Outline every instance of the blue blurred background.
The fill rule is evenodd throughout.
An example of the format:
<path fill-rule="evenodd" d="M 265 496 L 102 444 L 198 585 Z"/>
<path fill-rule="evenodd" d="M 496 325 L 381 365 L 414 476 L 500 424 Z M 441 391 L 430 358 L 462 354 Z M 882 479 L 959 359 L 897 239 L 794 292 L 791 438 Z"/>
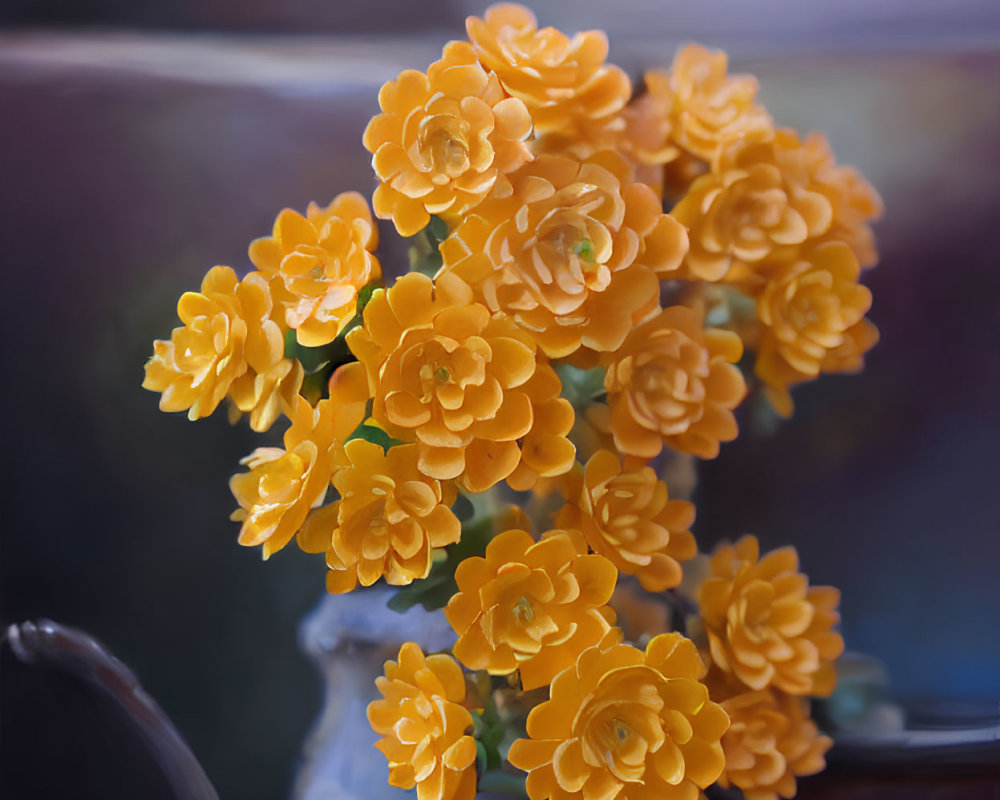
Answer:
<path fill-rule="evenodd" d="M 237 547 L 227 478 L 261 438 L 219 416 L 195 424 L 157 412 L 157 398 L 139 387 L 152 340 L 170 335 L 176 299 L 216 263 L 246 269 L 248 241 L 269 232 L 276 211 L 373 185 L 369 162 L 360 140 L 381 83 L 408 67 L 423 68 L 482 6 L 469 0 L 436 3 L 231 0 L 7 0 L 0 11 L 0 262 L 4 291 L 3 335 L 2 622 L 44 615 L 91 631 L 134 669 L 186 737 L 224 798 L 285 797 L 305 734 L 320 704 L 320 684 L 296 645 L 296 623 L 323 593 L 323 564 L 288 550 L 263 566 L 256 551 Z M 542 22 L 570 31 L 603 26 L 611 36 L 611 59 L 637 76 L 644 67 L 667 66 L 677 45 L 690 40 L 730 50 L 734 70 L 754 72 L 762 82 L 762 99 L 781 124 L 827 132 L 840 161 L 860 167 L 883 194 L 888 212 L 877 228 L 883 260 L 867 277 L 882 338 L 862 375 L 826 378 L 796 392 L 796 417 L 772 431 L 745 420 L 742 436 L 702 469 L 695 532 L 703 547 L 752 531 L 769 547 L 794 543 L 813 582 L 839 585 L 847 645 L 886 662 L 897 698 L 995 704 L 1000 698 L 1000 535 L 996 500 L 1000 443 L 1000 230 L 1000 4 L 988 0 L 849 2 L 555 2 L 533 3 Z M 7 777 L 24 754 L 7 745 Z M 30 701 L 5 694 L 5 714 Z"/>

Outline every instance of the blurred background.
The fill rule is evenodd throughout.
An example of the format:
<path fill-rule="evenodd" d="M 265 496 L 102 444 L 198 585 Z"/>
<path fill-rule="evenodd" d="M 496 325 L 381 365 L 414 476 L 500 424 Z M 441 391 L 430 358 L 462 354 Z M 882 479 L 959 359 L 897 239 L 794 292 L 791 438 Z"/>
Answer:
<path fill-rule="evenodd" d="M 304 738 L 322 702 L 319 677 L 297 647 L 297 623 L 323 594 L 323 565 L 288 548 L 264 566 L 256 550 L 238 547 L 227 480 L 240 458 L 265 441 L 221 415 L 196 423 L 157 411 L 157 397 L 139 388 L 152 340 L 170 336 L 177 298 L 216 263 L 246 270 L 248 241 L 269 232 L 276 211 L 373 185 L 360 133 L 377 108 L 377 87 L 406 67 L 424 68 L 484 5 L 467 0 L 445 2 L 296 0 L 6 0 L 0 8 L 0 257 L 4 292 L 0 614 L 3 625 L 40 615 L 86 629 L 130 665 L 186 738 L 223 798 L 287 797 Z M 876 229 L 883 260 L 867 277 L 882 338 L 861 376 L 829 377 L 796 391 L 797 415 L 771 432 L 747 422 L 739 439 L 702 468 L 695 533 L 703 547 L 753 531 L 767 548 L 793 542 L 812 581 L 840 586 L 846 645 L 885 661 L 895 697 L 917 706 L 931 700 L 971 714 L 1000 702 L 1000 536 L 996 498 L 1000 447 L 1000 260 L 1000 5 L 993 0 L 675 1 L 535 0 L 539 21 L 570 31 L 604 27 L 611 40 L 611 59 L 636 76 L 646 67 L 667 67 L 678 44 L 692 40 L 730 51 L 733 70 L 757 74 L 763 102 L 782 125 L 826 131 L 840 162 L 859 166 L 883 195 L 888 213 Z M 143 764 L 94 731 L 92 718 L 65 721 L 61 696 L 20 675 L 4 652 L 0 796 L 53 797 L 45 788 L 105 758 L 122 772 L 119 796 L 134 796 Z"/>

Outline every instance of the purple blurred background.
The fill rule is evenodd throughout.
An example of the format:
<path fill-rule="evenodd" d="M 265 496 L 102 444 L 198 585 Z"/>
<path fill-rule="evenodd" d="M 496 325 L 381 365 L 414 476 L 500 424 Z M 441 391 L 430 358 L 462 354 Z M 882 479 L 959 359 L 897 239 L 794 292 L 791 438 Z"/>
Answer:
<path fill-rule="evenodd" d="M 323 592 L 323 565 L 289 550 L 262 566 L 257 553 L 237 546 L 226 479 L 261 438 L 219 416 L 195 424 L 157 412 L 156 397 L 139 387 L 152 339 L 170 335 L 177 297 L 217 262 L 245 270 L 247 242 L 269 232 L 276 211 L 373 185 L 368 158 L 359 141 L 381 83 L 406 67 L 423 68 L 480 6 L 464 0 L 433 4 L 372 0 L 362 5 L 313 0 L 289 2 L 96 2 L 8 0 L 0 12 L 0 234 L 5 297 L 3 325 L 2 621 L 44 615 L 89 630 L 132 666 L 190 743 L 223 797 L 258 798 L 285 796 L 304 736 L 319 707 L 319 682 L 296 646 L 296 623 Z M 877 229 L 883 260 L 868 276 L 882 338 L 861 376 L 827 378 L 796 392 L 797 416 L 770 434 L 746 419 L 742 436 L 703 468 L 696 533 L 703 546 L 751 531 L 768 547 L 795 543 L 812 581 L 841 586 L 846 643 L 886 661 L 897 697 L 995 704 L 1000 698 L 1000 537 L 996 499 L 1000 445 L 1000 268 L 996 244 L 1000 206 L 1000 5 L 994 2 L 762 3 L 581 2 L 569 4 L 535 2 L 541 21 L 568 30 L 605 26 L 612 37 L 612 58 L 636 76 L 644 66 L 667 66 L 678 43 L 693 40 L 731 50 L 734 68 L 759 75 L 764 102 L 782 124 L 826 131 L 840 160 L 860 167 L 884 195 L 888 214 Z M 35 700 L 5 684 L 3 774 L 15 786 L 37 765 L 13 732 Z"/>

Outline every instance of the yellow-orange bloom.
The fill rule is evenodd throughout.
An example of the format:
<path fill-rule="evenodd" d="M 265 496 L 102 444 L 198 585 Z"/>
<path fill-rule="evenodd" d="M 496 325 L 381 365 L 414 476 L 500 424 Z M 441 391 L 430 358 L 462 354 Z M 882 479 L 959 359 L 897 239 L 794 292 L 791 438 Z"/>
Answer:
<path fill-rule="evenodd" d="M 672 306 L 632 332 L 621 348 L 611 358 L 604 381 L 608 396 L 609 420 L 599 420 L 604 407 L 595 407 L 594 416 L 598 424 L 610 425 L 616 448 L 622 453 L 648 459 L 658 455 L 664 443 L 678 450 L 704 458 L 713 458 L 718 454 L 720 442 L 735 439 L 737 427 L 732 411 L 742 400 L 746 392 L 745 381 L 735 364 L 742 356 L 742 343 L 735 333 L 705 327 L 701 313 L 685 306 Z"/>
<path fill-rule="evenodd" d="M 559 384 L 550 366 L 539 362 L 534 341 L 507 318 L 492 315 L 487 307 L 474 301 L 471 288 L 453 273 L 441 274 L 435 282 L 420 273 L 408 273 L 387 290 L 376 292 L 364 310 L 364 325 L 348 334 L 348 344 L 366 368 L 373 399 L 372 418 L 395 438 L 418 443 L 418 467 L 425 475 L 441 480 L 457 478 L 468 491 L 479 492 L 510 476 L 522 459 L 521 440 L 527 441 L 537 424 L 534 384 Z M 532 452 L 532 466 L 540 476 L 560 474 L 571 468 L 576 451 L 563 435 Z M 569 405 L 564 399 L 545 402 Z"/>
<path fill-rule="evenodd" d="M 526 724 L 529 738 L 514 741 L 508 757 L 512 765 L 528 771 L 527 791 L 531 800 L 691 800 L 718 778 L 725 764 L 720 739 L 730 723 L 722 708 L 710 700 L 707 688 L 701 681 L 705 668 L 694 644 L 677 633 L 663 634 L 651 640 L 644 651 L 618 643 L 619 635 L 613 630 L 600 645 L 583 652 L 575 665 L 561 672 L 552 683 L 549 700 L 531 710 Z"/>
<path fill-rule="evenodd" d="M 233 520 L 242 522 L 238 543 L 247 546 L 262 545 L 265 558 L 284 547 L 302 526 L 310 509 L 323 501 L 333 472 L 333 451 L 336 444 L 346 438 L 364 418 L 367 386 L 363 369 L 354 362 L 338 369 L 331 380 L 330 398 L 319 402 L 315 409 L 300 396 L 291 415 L 291 424 L 284 436 L 284 448 L 261 447 L 240 462 L 250 467 L 250 471 L 233 475 L 230 487 L 240 507 L 231 515 Z"/>
<path fill-rule="evenodd" d="M 690 502 L 669 499 L 667 486 L 650 467 L 624 470 L 618 457 L 610 450 L 600 450 L 586 463 L 579 491 L 573 494 L 556 518 L 556 525 L 580 529 L 592 549 L 607 558 L 622 572 L 636 576 L 647 591 L 658 592 L 678 586 L 682 580 L 681 560 L 689 560 L 698 553 L 694 538 L 688 529 L 694 520 L 695 508 Z"/>
<path fill-rule="evenodd" d="M 253 263 L 275 286 L 284 308 L 284 319 L 289 328 L 295 329 L 298 342 L 306 347 L 317 347 L 330 343 L 355 315 L 358 289 L 381 276 L 380 264 L 373 254 L 378 244 L 378 235 L 365 199 L 355 191 L 339 194 L 325 209 L 311 202 L 304 216 L 290 209 L 283 210 L 275 221 L 272 236 L 255 240 L 249 247 L 249 257 Z"/>
<path fill-rule="evenodd" d="M 832 629 L 839 619 L 836 609 L 840 594 L 834 587 L 809 587 L 807 577 L 798 571 L 798 558 L 794 547 L 775 550 L 760 559 L 757 538 L 749 535 L 743 537 L 734 545 L 724 545 L 717 549 L 711 560 L 712 573 L 702 585 L 698 596 L 703 624 L 708 636 L 712 661 L 722 670 L 732 674 L 754 691 L 772 686 L 794 695 L 828 696 L 836 683 L 834 661 L 843 651 L 843 638 Z"/>
<path fill-rule="evenodd" d="M 266 281 L 260 275 L 251 274 L 241 282 L 231 268 L 217 265 L 207 273 L 198 292 L 187 292 L 179 299 L 177 311 L 184 326 L 174 329 L 170 341 L 154 341 L 154 354 L 146 364 L 143 388 L 161 392 L 160 407 L 163 411 L 187 411 L 192 420 L 210 415 L 228 393 L 240 411 L 251 413 L 251 426 L 256 432 L 268 429 L 280 412 L 291 408 L 303 377 L 303 370 L 298 361 L 284 358 L 283 332 L 272 318 L 272 302 Z"/>
<path fill-rule="evenodd" d="M 512 176 L 513 194 L 491 197 L 459 225 L 441 246 L 445 271 L 453 271 L 473 286 L 492 311 L 503 311 L 535 335 L 541 348 L 552 358 L 570 355 L 582 345 L 597 351 L 611 351 L 619 347 L 629 330 L 656 311 L 659 304 L 659 277 L 665 277 L 678 267 L 687 249 L 686 231 L 673 217 L 662 213 L 659 200 L 648 186 L 632 181 L 630 166 L 619 156 L 605 151 L 585 161 L 554 155 L 541 155 Z"/>
<path fill-rule="evenodd" d="M 672 140 L 680 147 L 700 159 L 710 162 L 723 142 L 734 139 L 767 139 L 773 131 L 773 124 L 766 110 L 755 102 L 759 86 L 756 78 L 750 75 L 727 75 L 727 55 L 721 51 L 711 51 L 694 43 L 677 51 L 669 76 L 657 70 L 645 73 L 645 83 L 650 94 L 660 99 L 669 110 Z"/>
<path fill-rule="evenodd" d="M 731 719 L 730 728 L 721 739 L 727 765 L 718 782 L 724 787 L 737 786 L 748 800 L 775 800 L 794 797 L 796 793 L 796 778 L 821 772 L 825 766 L 824 754 L 832 746 L 832 739 L 820 733 L 810 717 L 808 700 L 768 688 L 760 691 L 746 691 L 732 694 L 720 703 Z"/>
<path fill-rule="evenodd" d="M 448 507 L 454 502 L 454 487 L 423 475 L 417 467 L 417 445 L 400 445 L 383 452 L 382 446 L 356 438 L 339 450 L 333 482 L 340 499 L 311 513 L 298 536 L 299 545 L 307 552 L 326 553 L 328 565 L 327 588 L 332 594 L 352 591 L 358 582 L 367 587 L 383 576 L 390 585 L 406 585 L 417 579 L 426 578 L 431 568 L 433 550 L 458 541 L 461 534 L 461 524 Z"/>
<path fill-rule="evenodd" d="M 374 731 L 383 737 L 375 745 L 389 760 L 389 785 L 407 789 L 417 788 L 417 800 L 473 800 L 476 793 L 476 744 L 470 733 L 473 726 L 471 714 L 461 703 L 465 700 L 466 687 L 462 670 L 450 656 L 443 654 L 425 656 L 416 644 L 409 642 L 400 647 L 398 662 L 386 661 L 385 676 L 376 678 L 376 685 L 383 698 L 369 704 L 367 712 L 369 722 Z"/>
<path fill-rule="evenodd" d="M 711 172 L 697 179 L 672 213 L 690 229 L 690 250 L 681 271 L 687 278 L 711 281 L 758 281 L 775 262 L 794 253 L 808 240 L 815 240 L 830 230 L 834 218 L 831 201 L 809 176 L 805 148 L 796 133 L 782 129 L 768 142 L 736 140 L 722 149 Z"/>
<path fill-rule="evenodd" d="M 364 145 L 373 155 L 372 164 L 380 183 L 372 199 L 377 217 L 392 220 L 401 236 L 412 236 L 425 226 L 433 213 L 449 221 L 462 217 L 491 191 L 508 191 L 505 175 L 532 158 L 525 140 L 530 136 L 532 121 L 522 101 L 506 95 L 496 76 L 484 70 L 477 61 L 475 51 L 469 43 L 453 42 L 446 47 L 441 59 L 430 66 L 426 74 L 410 69 L 383 86 L 378 97 L 383 113 L 374 117 L 365 130 Z"/>
<path fill-rule="evenodd" d="M 608 50 L 607 38 L 602 31 L 590 31 L 576 34 L 572 39 L 551 27 L 539 29 L 534 14 L 525 7 L 513 4 L 498 4 L 488 8 L 483 18 L 469 17 L 466 23 L 467 33 L 484 67 L 495 72 L 506 91 L 523 101 L 527 107 L 538 132 L 564 131 L 578 120 L 604 118 L 620 110 L 631 96 L 631 84 L 626 74 L 619 68 L 605 63 Z"/>
<path fill-rule="evenodd" d="M 827 196 L 833 209 L 833 224 L 823 241 L 842 241 L 850 246 L 862 267 L 870 267 L 878 261 L 878 255 L 873 233 L 869 222 L 880 217 L 883 212 L 882 200 L 872 185 L 854 167 L 837 165 L 826 137 L 820 133 L 814 132 L 807 135 L 803 143 L 811 177 L 816 183 L 816 190 Z"/>
<path fill-rule="evenodd" d="M 829 242 L 806 251 L 776 268 L 757 299 L 757 315 L 762 325 L 755 372 L 768 387 L 770 399 L 780 413 L 788 415 L 793 407 L 787 390 L 790 385 L 815 378 L 822 372 L 843 372 L 860 370 L 863 364 L 863 354 L 878 341 L 878 330 L 864 316 L 870 307 L 872 298 L 869 290 L 858 283 L 860 267 L 852 250 L 845 243 Z"/>
<path fill-rule="evenodd" d="M 611 562 L 599 555 L 589 555 L 579 531 L 550 531 L 538 543 L 524 530 L 511 530 L 500 534 L 489 543 L 484 557 L 465 558 L 454 574 L 460 592 L 452 597 L 444 613 L 459 637 L 454 649 L 455 656 L 471 670 L 485 669 L 491 674 L 507 674 L 519 669 L 522 686 L 527 690 L 547 685 L 557 673 L 574 663 L 581 651 L 598 643 L 609 630 L 607 603 L 613 593 L 618 574 Z"/>

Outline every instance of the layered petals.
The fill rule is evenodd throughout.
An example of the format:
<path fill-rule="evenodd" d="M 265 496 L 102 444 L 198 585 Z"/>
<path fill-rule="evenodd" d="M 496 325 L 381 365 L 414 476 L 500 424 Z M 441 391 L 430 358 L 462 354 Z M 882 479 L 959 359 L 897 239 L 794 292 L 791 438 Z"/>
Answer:
<path fill-rule="evenodd" d="M 357 191 L 339 194 L 325 209 L 310 203 L 305 216 L 290 209 L 283 210 L 275 221 L 272 236 L 255 240 L 249 247 L 250 259 L 262 274 L 277 285 L 286 325 L 295 330 L 298 342 L 305 347 L 318 347 L 329 343 L 341 332 L 355 315 L 358 290 L 381 276 L 381 268 L 374 254 L 378 244 L 378 234 L 366 201 Z"/>
<path fill-rule="evenodd" d="M 410 69 L 383 86 L 378 98 L 382 112 L 371 120 L 363 137 L 365 147 L 373 154 L 372 164 L 380 183 L 372 200 L 377 217 L 392 220 L 401 236 L 411 236 L 427 225 L 433 213 L 447 220 L 458 220 L 492 191 L 503 193 L 510 190 L 505 176 L 532 158 L 526 143 L 532 129 L 532 120 L 522 101 L 506 94 L 496 76 L 479 65 L 474 48 L 466 42 L 452 42 L 446 47 L 440 60 L 431 65 L 426 74 Z"/>
<path fill-rule="evenodd" d="M 827 696 L 832 692 L 836 679 L 833 661 L 843 652 L 843 638 L 832 629 L 838 621 L 839 592 L 831 587 L 809 587 L 807 577 L 798 571 L 798 558 L 794 548 L 788 547 L 774 551 L 760 558 L 757 538 L 747 535 L 733 545 L 724 545 L 717 549 L 711 560 L 711 574 L 701 586 L 699 599 L 702 621 L 708 637 L 712 661 L 722 671 L 733 675 L 750 689 L 757 690 L 773 687 L 793 695 Z"/>
<path fill-rule="evenodd" d="M 364 310 L 364 325 L 348 334 L 349 345 L 366 369 L 373 400 L 372 418 L 394 438 L 418 444 L 418 468 L 429 477 L 441 480 L 457 479 L 467 491 L 481 492 L 513 474 L 522 460 L 522 448 L 532 447 L 524 456 L 538 475 L 549 476 L 569 471 L 576 453 L 564 434 L 560 435 L 538 426 L 552 416 L 573 414 L 566 401 L 552 396 L 545 386 L 560 386 L 553 370 L 539 358 L 534 340 L 511 321 L 475 301 L 470 287 L 454 274 L 444 273 L 434 281 L 419 273 L 409 273 L 386 291 L 376 292 Z"/>
<path fill-rule="evenodd" d="M 630 166 L 618 155 L 606 151 L 582 162 L 566 156 L 542 155 L 512 176 L 512 194 L 491 197 L 459 225 L 441 246 L 445 272 L 455 273 L 475 288 L 478 297 L 493 311 L 502 311 L 532 333 L 548 357 L 565 357 L 583 346 L 595 351 L 612 351 L 619 347 L 630 329 L 655 313 L 659 305 L 659 279 L 677 270 L 687 250 L 687 235 L 676 219 L 663 213 L 658 198 L 648 186 L 634 181 Z"/>
<path fill-rule="evenodd" d="M 556 518 L 556 525 L 580 529 L 592 549 L 607 558 L 623 573 L 636 575 L 646 591 L 659 592 L 679 585 L 682 578 L 680 561 L 693 559 L 698 550 L 689 528 L 695 517 L 694 505 L 686 501 L 669 499 L 667 486 L 650 467 L 624 469 L 618 457 L 609 450 L 600 450 L 586 463 L 580 483 Z"/>
<path fill-rule="evenodd" d="M 737 427 L 732 411 L 742 400 L 746 392 L 745 382 L 736 364 L 742 355 L 742 343 L 735 333 L 705 328 L 701 313 L 685 306 L 672 306 L 632 332 L 622 347 L 610 359 L 605 380 L 609 406 L 595 408 L 592 415 L 596 424 L 611 428 L 615 446 L 621 453 L 648 459 L 658 455 L 664 443 L 678 450 L 704 458 L 713 458 L 718 454 L 720 442 L 733 440 L 737 434 Z"/>
<path fill-rule="evenodd" d="M 551 684 L 550 699 L 535 707 L 527 717 L 527 738 L 515 741 L 507 757 L 514 766 L 528 771 L 527 790 L 531 800 L 580 800 L 628 798 L 632 800 L 685 800 L 698 797 L 699 791 L 714 782 L 723 770 L 724 760 L 720 739 L 730 723 L 724 710 L 710 699 L 701 679 L 705 669 L 693 643 L 676 633 L 663 634 L 651 640 L 644 651 L 619 643 L 619 635 L 613 631 L 598 645 L 583 652 L 576 663 L 559 674 Z"/>
<path fill-rule="evenodd" d="M 484 557 L 470 557 L 460 564 L 455 575 L 459 591 L 450 601 L 444 613 L 459 637 L 453 651 L 466 667 L 499 675 L 520 671 L 521 684 L 526 690 L 546 686 L 557 673 L 574 663 L 582 651 L 600 642 L 609 629 L 608 619 L 613 617 L 607 604 L 614 590 L 618 572 L 604 556 L 589 554 L 579 531 L 550 531 L 538 543 L 524 530 L 510 530 L 497 535 L 488 546 Z"/>
<path fill-rule="evenodd" d="M 462 703 L 465 699 L 466 687 L 461 668 L 450 656 L 443 654 L 425 656 L 416 644 L 408 642 L 401 647 L 397 661 L 386 661 L 384 675 L 375 680 L 382 698 L 369 703 L 367 713 L 370 726 L 382 737 L 375 745 L 387 758 L 389 765 L 389 784 L 404 789 L 417 789 L 418 800 L 473 800 L 476 793 L 476 743 L 468 733 L 473 727 L 472 716 Z"/>
<path fill-rule="evenodd" d="M 383 576 L 389 585 L 405 585 L 429 575 L 434 550 L 459 541 L 462 527 L 450 509 L 455 497 L 454 486 L 426 476 L 417 468 L 418 450 L 416 445 L 399 445 L 384 451 L 381 445 L 355 438 L 339 450 L 332 484 L 340 497 L 335 503 L 311 512 L 298 536 L 299 545 L 308 552 L 324 552 L 330 569 L 327 586 L 331 593 L 348 592 L 358 584 L 369 586 Z"/>

